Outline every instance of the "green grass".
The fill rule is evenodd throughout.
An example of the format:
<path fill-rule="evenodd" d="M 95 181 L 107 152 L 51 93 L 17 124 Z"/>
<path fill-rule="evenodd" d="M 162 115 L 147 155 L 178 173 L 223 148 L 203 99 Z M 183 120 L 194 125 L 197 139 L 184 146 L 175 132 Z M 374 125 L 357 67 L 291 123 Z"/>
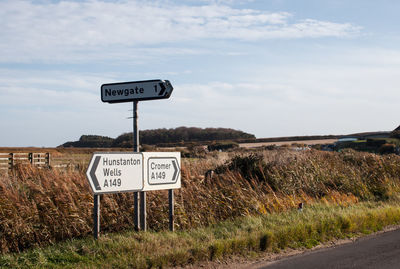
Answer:
<path fill-rule="evenodd" d="M 186 265 L 201 261 L 221 259 L 233 255 L 258 255 L 264 252 L 277 252 L 287 248 L 311 248 L 321 243 L 336 239 L 351 237 L 362 234 L 367 234 L 380 230 L 386 226 L 400 223 L 400 202 L 363 202 L 348 207 L 319 204 L 308 206 L 302 211 L 293 210 L 282 213 L 276 213 L 263 216 L 238 218 L 232 221 L 227 221 L 201 228 L 186 231 L 170 232 L 137 232 L 116 233 L 103 235 L 96 241 L 91 238 L 69 240 L 49 247 L 32 249 L 19 254 L 7 254 L 0 256 L 0 267 L 25 268 L 155 268 Z"/>

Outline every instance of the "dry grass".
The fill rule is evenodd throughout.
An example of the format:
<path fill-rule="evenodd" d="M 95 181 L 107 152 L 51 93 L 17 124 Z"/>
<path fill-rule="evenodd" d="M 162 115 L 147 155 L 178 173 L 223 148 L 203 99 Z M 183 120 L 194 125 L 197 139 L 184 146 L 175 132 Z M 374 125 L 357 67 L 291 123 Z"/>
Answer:
<path fill-rule="evenodd" d="M 399 189 L 400 157 L 392 155 L 382 156 L 354 152 L 330 153 L 314 151 L 306 152 L 280 151 L 239 154 L 232 153 L 212 154 L 207 159 L 183 159 L 182 168 L 182 188 L 176 191 L 176 221 L 178 229 L 185 230 L 197 227 L 203 227 L 224 220 L 232 220 L 242 216 L 267 215 L 273 212 L 279 212 L 296 207 L 299 202 L 310 204 L 317 202 L 345 205 L 354 204 L 361 200 L 386 200 L 394 197 Z M 40 169 L 29 166 L 18 166 L 11 177 L 4 176 L 0 177 L 0 251 L 4 253 L 19 251 L 34 246 L 42 246 L 67 239 L 85 236 L 91 233 L 93 199 L 85 175 L 86 167 L 81 166 L 76 169 L 59 170 L 55 169 Z M 102 210 L 101 228 L 103 232 L 119 231 L 133 228 L 133 194 L 113 194 L 102 196 L 101 212 Z M 148 225 L 151 230 L 162 230 L 168 227 L 167 191 L 148 192 Z M 218 172 L 213 179 L 204 179 L 204 173 L 210 169 L 214 169 Z"/>

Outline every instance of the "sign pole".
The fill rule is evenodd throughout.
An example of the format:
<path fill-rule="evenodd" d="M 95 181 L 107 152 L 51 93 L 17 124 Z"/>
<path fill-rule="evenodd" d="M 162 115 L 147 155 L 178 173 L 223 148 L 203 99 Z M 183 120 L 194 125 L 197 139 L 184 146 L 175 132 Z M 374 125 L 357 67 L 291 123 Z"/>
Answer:
<path fill-rule="evenodd" d="M 138 101 L 134 101 L 133 104 L 133 151 L 135 152 L 139 152 L 139 140 L 138 121 Z"/>
<path fill-rule="evenodd" d="M 98 239 L 100 231 L 100 195 L 98 194 L 94 194 L 94 201 L 93 214 L 94 220 L 93 233 L 94 239 Z"/>
<path fill-rule="evenodd" d="M 142 191 L 141 192 L 137 192 L 135 192 L 134 197 L 135 211 L 134 215 L 135 229 L 138 230 L 142 229 L 140 230 L 146 231 L 146 197 L 146 193 Z M 133 148 L 134 152 L 139 152 L 140 150 L 139 145 L 139 141 L 138 118 L 138 102 L 136 99 L 133 103 Z M 140 194 L 140 198 L 137 196 L 140 193 Z M 140 206 L 139 205 L 139 199 L 140 199 Z M 139 224 L 139 220 L 140 218 L 140 222 Z"/>
<path fill-rule="evenodd" d="M 138 123 L 138 101 L 134 101 L 133 104 L 133 151 L 135 152 L 139 152 L 139 144 Z M 139 194 L 138 192 L 134 192 L 134 228 L 137 232 L 138 231 L 140 230 L 139 215 Z"/>
<path fill-rule="evenodd" d="M 174 193 L 173 189 L 169 189 L 168 191 L 169 201 L 169 230 L 173 232 L 174 230 Z"/>
<path fill-rule="evenodd" d="M 142 232 L 147 230 L 147 225 L 146 220 L 147 216 L 146 209 L 146 193 L 145 191 L 141 191 L 140 194 L 140 203 L 141 222 L 140 224 Z"/>
<path fill-rule="evenodd" d="M 135 231 L 139 231 L 140 227 L 139 226 L 139 208 L 138 192 L 134 192 L 134 227 Z"/>
<path fill-rule="evenodd" d="M 141 230 L 146 231 L 146 193 L 142 191 L 140 192 L 135 192 L 134 195 L 134 220 L 135 230 Z M 136 99 L 133 103 L 133 151 L 135 152 L 140 152 L 139 141 L 138 117 L 138 102 Z M 140 194 L 140 198 L 138 197 L 139 193 Z M 139 201 L 140 199 L 140 207 L 139 205 Z"/>

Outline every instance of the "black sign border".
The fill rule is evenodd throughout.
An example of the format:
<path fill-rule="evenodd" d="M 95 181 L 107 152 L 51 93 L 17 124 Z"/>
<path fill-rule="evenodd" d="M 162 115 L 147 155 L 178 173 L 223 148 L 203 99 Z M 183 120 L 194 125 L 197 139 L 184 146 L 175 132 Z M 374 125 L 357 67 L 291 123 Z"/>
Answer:
<path fill-rule="evenodd" d="M 180 175 L 181 171 L 180 163 L 178 161 L 176 157 L 170 157 L 164 156 L 166 157 L 149 157 L 147 160 L 147 182 L 149 186 L 167 185 L 176 184 Z M 175 159 L 176 162 L 178 167 L 177 166 L 178 171 L 176 176 L 176 180 L 171 182 L 166 183 L 162 183 L 154 184 L 150 183 L 150 159 Z"/>

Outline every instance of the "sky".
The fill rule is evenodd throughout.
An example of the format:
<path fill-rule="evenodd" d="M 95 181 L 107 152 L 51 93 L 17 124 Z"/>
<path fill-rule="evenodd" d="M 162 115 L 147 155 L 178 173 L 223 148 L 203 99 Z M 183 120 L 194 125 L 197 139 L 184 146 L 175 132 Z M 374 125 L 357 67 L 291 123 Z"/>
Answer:
<path fill-rule="evenodd" d="M 139 130 L 181 127 L 220 127 L 237 129 L 253 134 L 259 138 L 286 136 L 345 134 L 372 131 L 390 131 L 400 125 L 400 4 L 399 0 L 251 0 L 192 0 L 180 1 L 168 0 L 148 1 L 140 0 L 122 1 L 102 0 L 70 1 L 40 0 L 36 1 L 0 0 L 0 147 L 54 147 L 69 141 L 78 140 L 81 135 L 101 135 L 115 138 L 123 133 L 132 131 L 132 103 L 109 104 L 101 102 L 100 87 L 106 83 L 158 79 L 169 80 L 175 89 L 169 99 L 139 102 Z"/>

